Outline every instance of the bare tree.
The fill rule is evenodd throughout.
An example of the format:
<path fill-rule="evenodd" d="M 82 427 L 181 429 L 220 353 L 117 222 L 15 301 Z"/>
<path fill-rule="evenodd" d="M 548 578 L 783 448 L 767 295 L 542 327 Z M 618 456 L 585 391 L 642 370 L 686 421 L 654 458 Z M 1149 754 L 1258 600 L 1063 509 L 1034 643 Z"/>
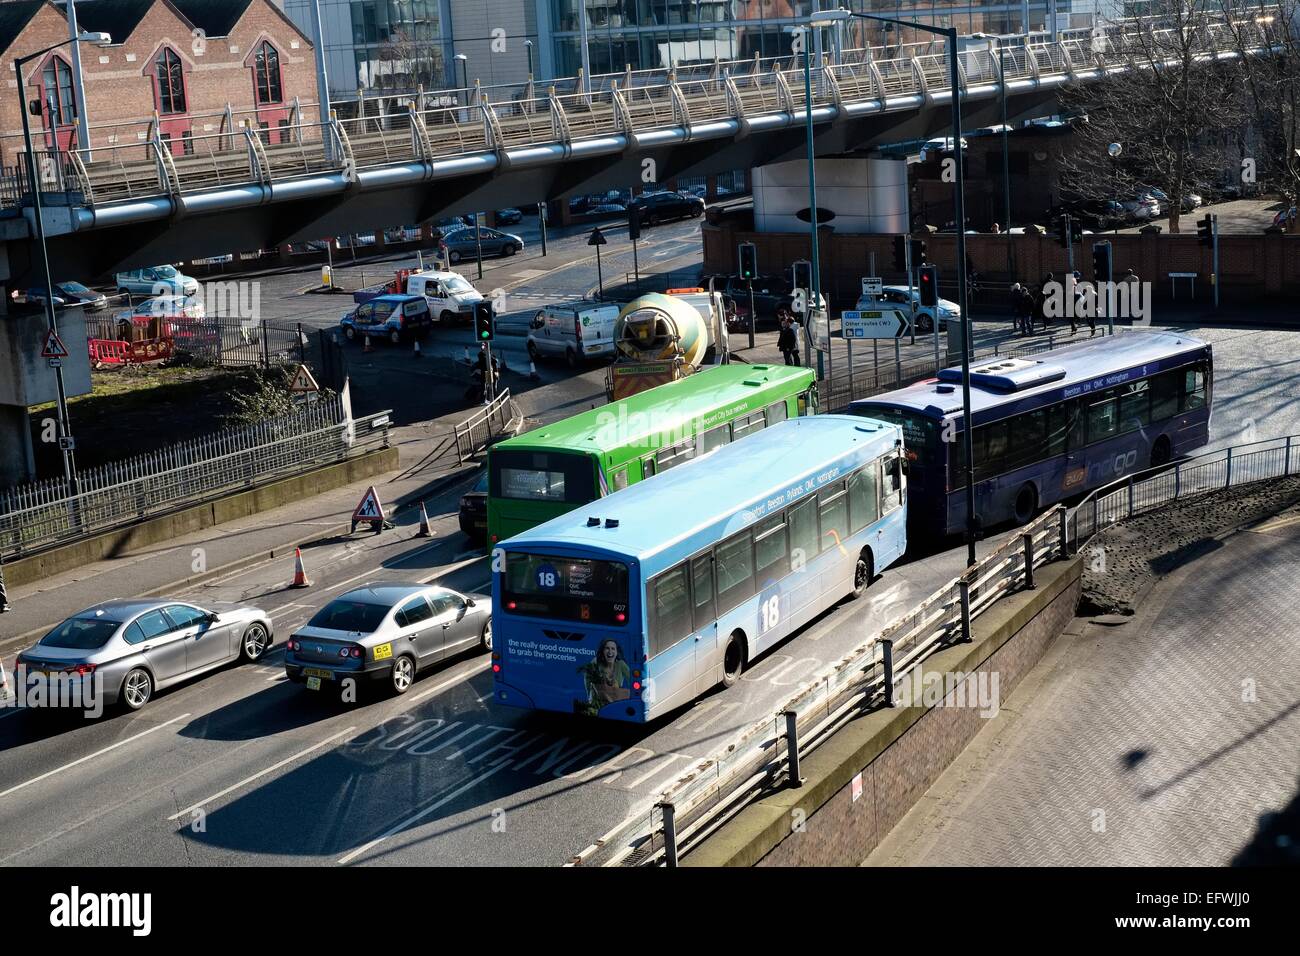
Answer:
<path fill-rule="evenodd" d="M 1220 0 L 1157 0 L 1145 9 L 1149 16 L 1140 21 L 1127 21 L 1111 43 L 1112 53 L 1127 59 L 1127 68 L 1101 81 L 1070 86 L 1061 92 L 1062 106 L 1069 112 L 1086 115 L 1086 122 L 1076 123 L 1076 149 L 1062 158 L 1062 188 L 1086 198 L 1131 198 L 1144 187 L 1155 187 L 1169 195 L 1169 232 L 1178 233 L 1182 197 L 1222 170 L 1224 133 L 1240 126 L 1243 118 L 1233 104 L 1243 83 L 1240 64 L 1213 58 L 1213 43 L 1206 28 L 1212 14 L 1218 14 Z"/>
<path fill-rule="evenodd" d="M 1230 38 L 1242 65 L 1244 81 L 1239 110 L 1252 116 L 1258 135 L 1258 155 L 1243 156 L 1243 176 L 1247 177 L 1253 172 L 1260 189 L 1279 192 L 1294 201 L 1300 193 L 1300 70 L 1300 0 L 1261 0 L 1247 5 L 1222 0 L 1225 34 Z"/>

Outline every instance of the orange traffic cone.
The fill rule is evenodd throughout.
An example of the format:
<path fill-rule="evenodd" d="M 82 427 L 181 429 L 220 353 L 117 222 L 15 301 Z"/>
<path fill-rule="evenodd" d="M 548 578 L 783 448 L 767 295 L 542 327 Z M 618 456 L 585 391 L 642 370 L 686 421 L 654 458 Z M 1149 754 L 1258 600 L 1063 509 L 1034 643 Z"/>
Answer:
<path fill-rule="evenodd" d="M 424 502 L 420 501 L 420 520 L 419 529 L 416 536 L 421 537 L 431 537 L 432 533 L 427 513 Z"/>
<path fill-rule="evenodd" d="M 296 588 L 303 588 L 312 586 L 312 582 L 307 578 L 304 567 L 300 548 L 295 548 L 295 568 L 293 580 L 290 586 Z"/>
<path fill-rule="evenodd" d="M 363 353 L 369 353 L 373 352 L 373 348 L 370 336 L 366 334 L 364 341 Z"/>

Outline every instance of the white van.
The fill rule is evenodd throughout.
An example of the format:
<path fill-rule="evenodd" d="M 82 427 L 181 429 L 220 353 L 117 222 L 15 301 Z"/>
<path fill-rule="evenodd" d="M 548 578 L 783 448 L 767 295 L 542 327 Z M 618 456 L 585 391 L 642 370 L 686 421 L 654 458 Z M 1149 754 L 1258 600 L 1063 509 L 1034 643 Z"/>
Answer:
<path fill-rule="evenodd" d="M 564 358 L 571 367 L 576 367 L 580 361 L 612 358 L 616 352 L 614 336 L 615 323 L 621 307 L 616 304 L 574 304 L 547 307 L 540 310 L 529 324 L 527 347 L 530 358 L 534 361 L 544 357 Z"/>
<path fill-rule="evenodd" d="M 466 278 L 455 272 L 429 270 L 410 274 L 407 278 L 405 293 L 412 295 L 423 295 L 428 302 L 431 314 L 435 321 L 445 324 L 458 320 L 467 322 L 472 320 L 474 305 L 484 298 Z"/>

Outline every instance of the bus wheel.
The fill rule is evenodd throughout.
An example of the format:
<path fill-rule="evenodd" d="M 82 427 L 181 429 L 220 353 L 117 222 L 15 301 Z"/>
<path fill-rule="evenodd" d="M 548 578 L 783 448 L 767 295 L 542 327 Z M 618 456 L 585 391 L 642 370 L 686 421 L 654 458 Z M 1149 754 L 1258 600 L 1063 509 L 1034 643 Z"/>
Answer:
<path fill-rule="evenodd" d="M 1159 467 L 1168 463 L 1171 459 L 1171 448 L 1169 440 L 1167 436 L 1160 436 L 1154 444 L 1151 453 L 1150 462 L 1151 467 Z"/>
<path fill-rule="evenodd" d="M 722 686 L 731 687 L 737 682 L 744 668 L 745 662 L 745 644 L 743 636 L 738 632 L 732 634 L 728 641 L 724 653 Z"/>
<path fill-rule="evenodd" d="M 1016 497 L 1014 508 L 1014 521 L 1019 525 L 1027 524 L 1033 517 L 1037 509 L 1037 494 L 1033 485 L 1028 483 L 1021 488 Z"/>
<path fill-rule="evenodd" d="M 855 568 L 852 595 L 854 599 L 860 597 L 870 585 L 874 578 L 874 561 L 870 549 L 863 549 L 857 560 Z"/>

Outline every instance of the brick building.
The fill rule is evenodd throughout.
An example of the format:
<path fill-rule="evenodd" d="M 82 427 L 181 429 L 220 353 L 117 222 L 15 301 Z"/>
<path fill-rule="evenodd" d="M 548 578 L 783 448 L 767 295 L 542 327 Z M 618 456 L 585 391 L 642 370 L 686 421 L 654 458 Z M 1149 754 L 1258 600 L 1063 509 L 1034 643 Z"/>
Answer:
<path fill-rule="evenodd" d="M 278 141 L 280 127 L 292 122 L 296 97 L 304 107 L 317 99 L 314 60 L 310 40 L 269 0 L 81 0 L 76 5 L 80 31 L 110 33 L 113 42 L 107 47 L 80 44 L 91 145 L 96 162 L 112 158 L 110 147 L 132 146 L 153 136 L 152 118 L 157 114 L 157 131 L 177 156 L 191 152 L 207 137 L 247 123 L 262 128 L 270 141 Z M 10 166 L 21 147 L 21 119 L 12 62 L 18 57 L 69 38 L 63 5 L 49 0 L 13 0 L 0 4 L 0 59 L 8 63 L 8 92 L 0 98 L 0 133 L 4 163 Z M 23 66 L 24 99 L 43 103 L 42 116 L 30 116 L 35 141 L 47 147 L 77 145 L 77 119 L 70 46 L 65 46 Z"/>

